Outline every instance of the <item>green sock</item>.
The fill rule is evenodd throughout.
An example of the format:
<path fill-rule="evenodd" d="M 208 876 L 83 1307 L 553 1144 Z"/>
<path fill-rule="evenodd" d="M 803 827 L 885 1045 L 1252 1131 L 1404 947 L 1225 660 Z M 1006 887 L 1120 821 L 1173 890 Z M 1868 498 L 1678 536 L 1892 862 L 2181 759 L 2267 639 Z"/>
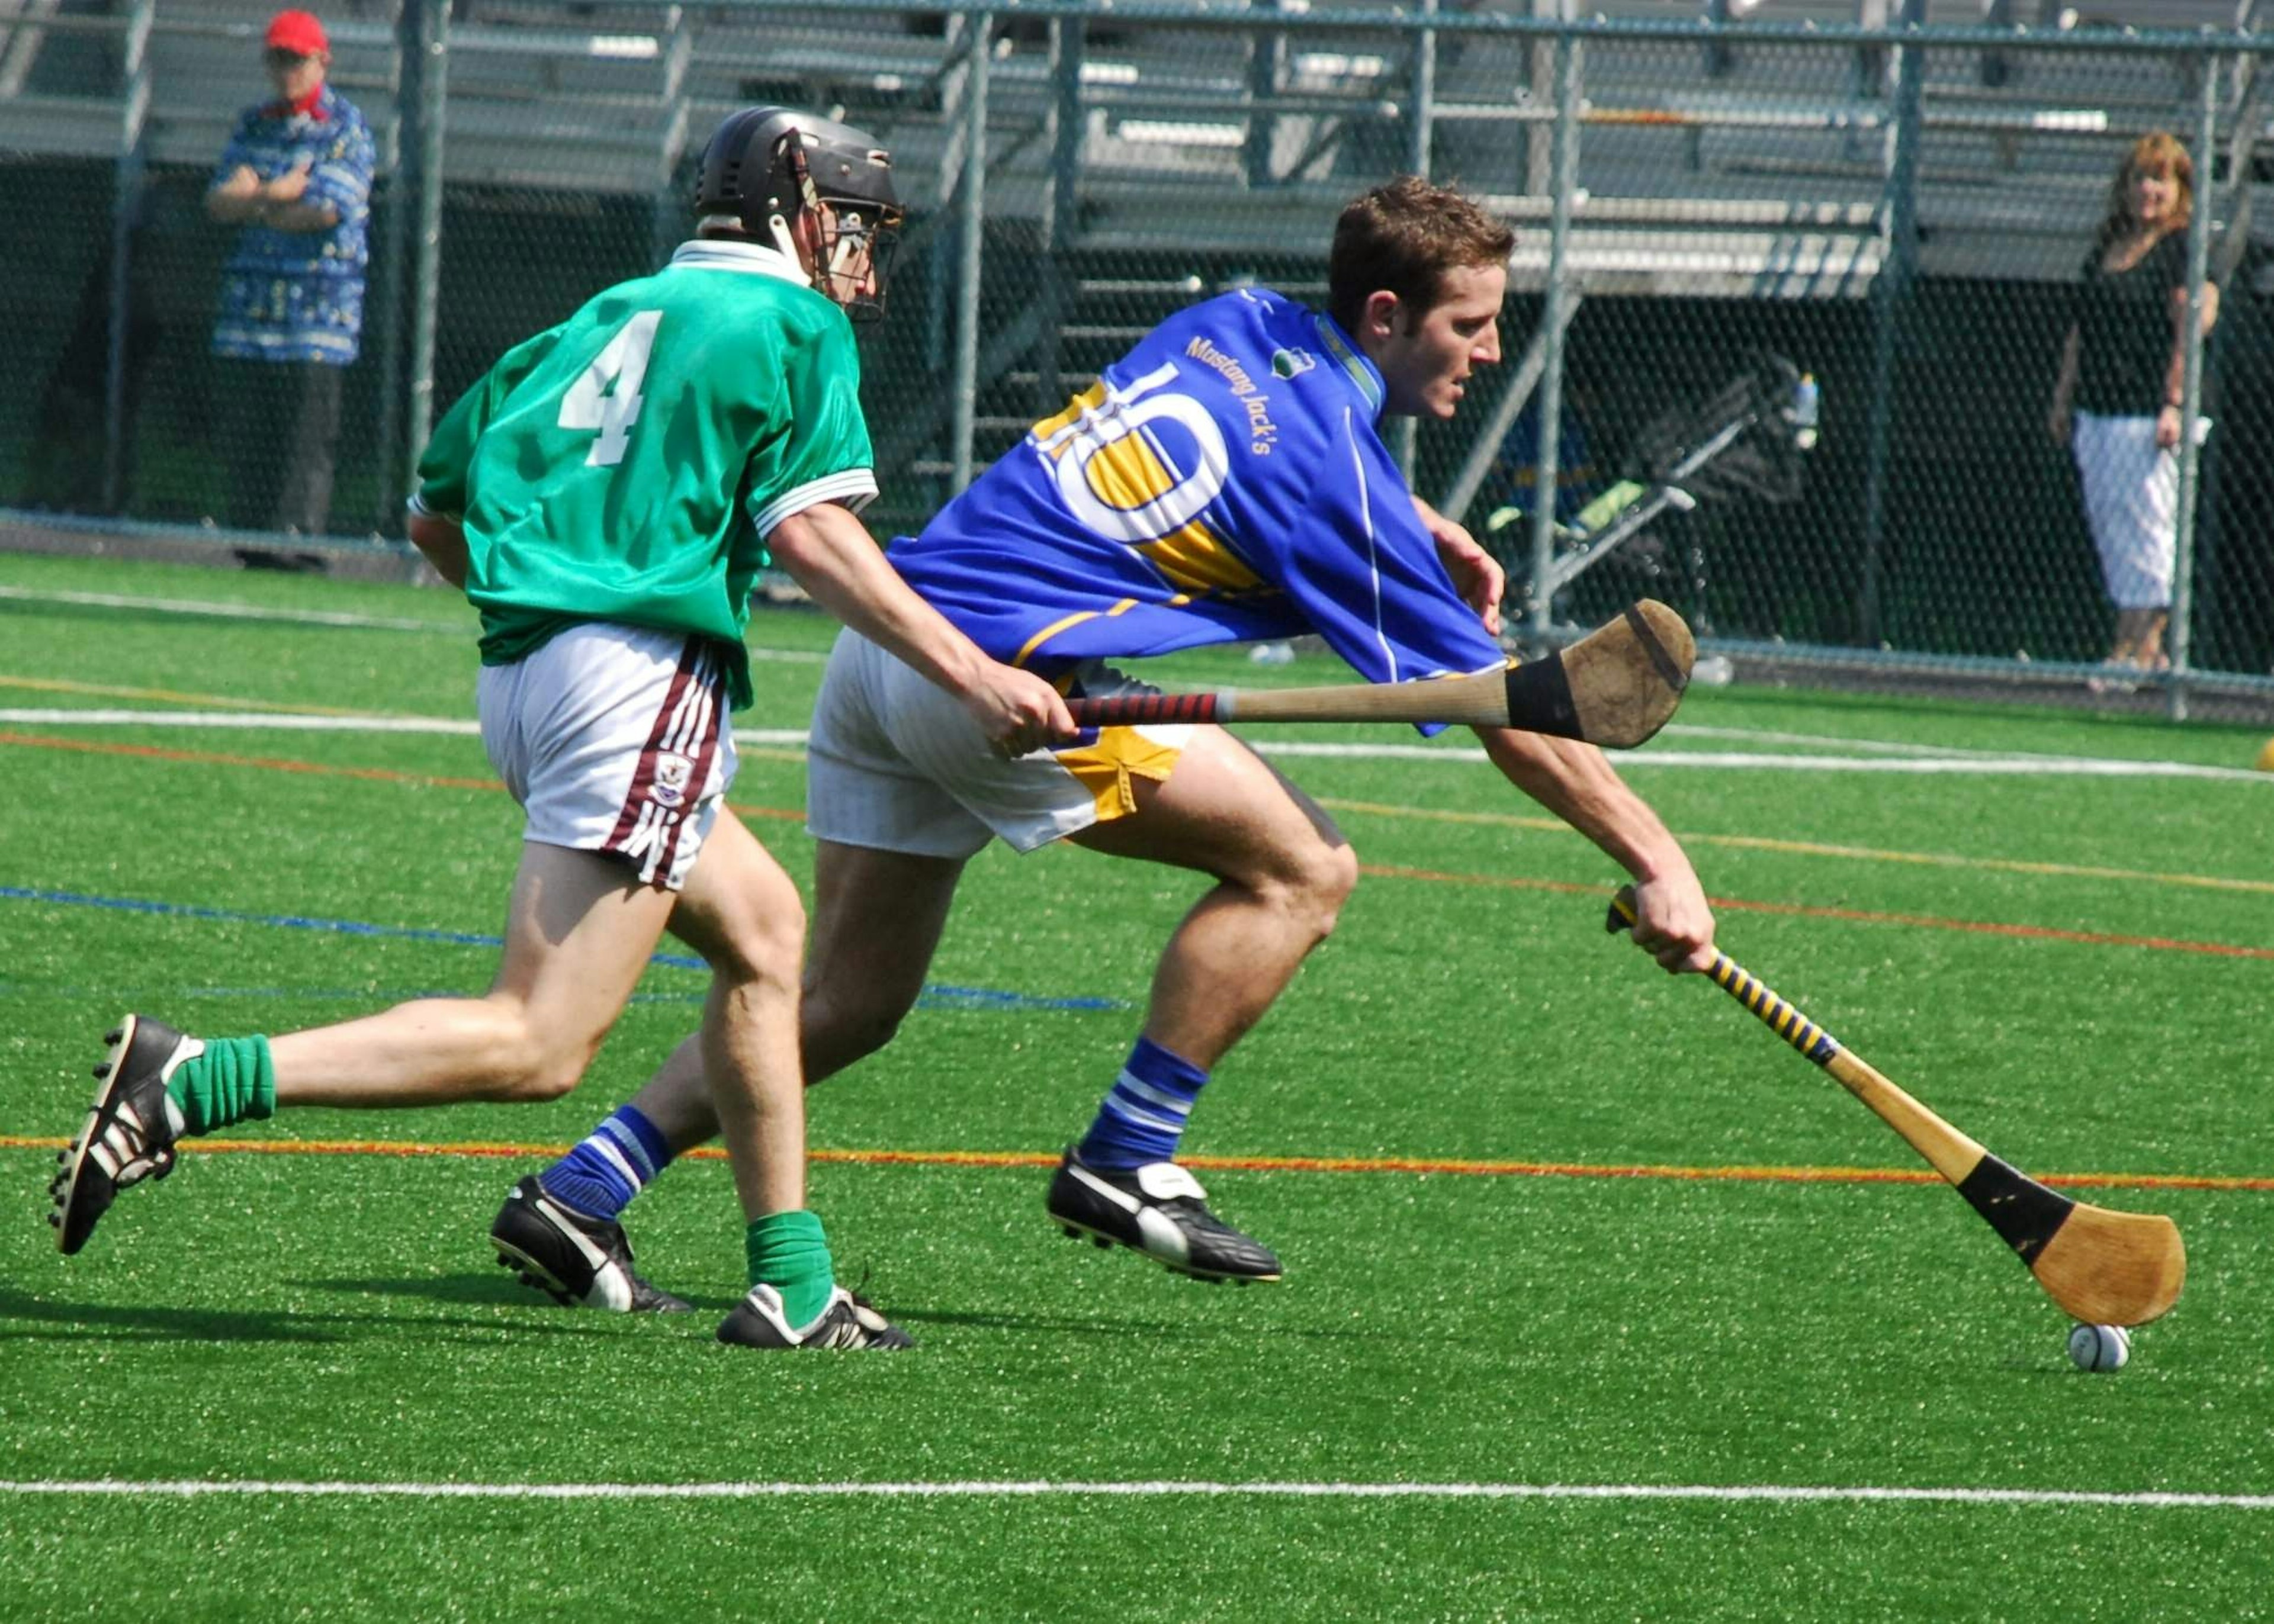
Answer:
<path fill-rule="evenodd" d="M 168 1084 L 167 1093 L 184 1117 L 184 1133 L 194 1137 L 243 1121 L 268 1118 L 275 1109 L 275 1073 L 267 1037 L 256 1035 L 239 1039 L 205 1040 L 204 1053 L 181 1064 Z"/>
<path fill-rule="evenodd" d="M 794 1330 L 810 1324 L 827 1307 L 834 1285 L 832 1263 L 820 1219 L 810 1211 L 800 1210 L 767 1214 L 749 1224 L 745 1238 L 749 1283 L 771 1285 L 781 1295 L 787 1323 Z"/>

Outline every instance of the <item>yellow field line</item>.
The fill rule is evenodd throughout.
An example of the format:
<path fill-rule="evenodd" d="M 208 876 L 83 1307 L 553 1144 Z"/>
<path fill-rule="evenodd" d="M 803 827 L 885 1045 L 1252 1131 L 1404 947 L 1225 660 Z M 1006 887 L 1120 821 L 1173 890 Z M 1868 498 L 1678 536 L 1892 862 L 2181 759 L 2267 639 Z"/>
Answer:
<path fill-rule="evenodd" d="M 252 706 L 288 714 L 346 718 L 373 718 L 397 716 L 403 713 L 287 703 L 236 695 L 222 695 L 147 688 L 82 682 L 67 680 L 0 674 L 0 687 L 92 696 L 139 699 L 241 710 Z"/>
<path fill-rule="evenodd" d="M 1828 1166 L 1692 1166 L 1661 1164 L 1608 1164 L 1451 1158 L 1180 1155 L 1179 1164 L 1200 1169 L 1321 1173 L 1443 1174 L 1461 1176 L 1633 1179 L 1715 1182 L 1935 1184 L 1942 1181 L 1930 1169 Z M 555 1160 L 572 1147 L 565 1143 L 454 1142 L 203 1139 L 179 1143 L 185 1153 Z M 817 1147 L 809 1153 L 813 1162 L 842 1164 L 990 1168 L 1050 1168 L 1058 1165 L 1058 1153 Z M 2246 1192 L 2274 1191 L 2274 1177 L 2082 1172 L 2037 1176 L 2047 1186 Z M 0 1149 L 64 1150 L 68 1142 L 61 1138 L 0 1135 Z M 703 1160 L 724 1160 L 723 1149 L 704 1146 L 683 1154 Z"/>
<path fill-rule="evenodd" d="M 2274 895 L 2274 880 L 2258 880 L 2024 860 L 1964 856 L 1753 836 L 1686 831 L 1677 837 L 1686 843 L 1706 846 L 1987 872 L 2158 884 L 2245 894 Z M 117 698 L 129 698 L 237 708 L 253 703 L 284 713 L 348 718 L 395 716 L 402 713 L 246 699 L 241 695 L 220 695 L 0 674 L 0 687 Z M 1558 819 L 1508 813 L 1459 811 L 1320 795 L 1319 803 L 1333 811 L 1404 819 L 1565 834 L 1574 831 Z M 738 747 L 744 756 L 787 762 L 804 760 L 802 750 L 747 745 Z"/>
<path fill-rule="evenodd" d="M 1677 835 L 1686 844 L 1796 854 L 1993 872 L 2163 884 L 2245 893 L 2274 895 L 2274 882 L 2095 866 L 1916 852 L 1760 837 L 1685 831 Z M 1573 832 L 1569 825 L 1556 819 L 1504 813 L 1456 811 L 1319 796 L 1320 804 L 1333 811 L 1436 822 L 1562 833 Z"/>

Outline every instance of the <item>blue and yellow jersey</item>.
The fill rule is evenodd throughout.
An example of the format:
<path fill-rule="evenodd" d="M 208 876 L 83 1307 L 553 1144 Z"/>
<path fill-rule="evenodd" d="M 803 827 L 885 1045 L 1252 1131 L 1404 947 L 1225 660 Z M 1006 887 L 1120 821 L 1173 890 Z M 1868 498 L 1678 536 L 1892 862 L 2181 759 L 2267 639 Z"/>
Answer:
<path fill-rule="evenodd" d="M 1505 657 L 1449 579 L 1377 425 L 1384 395 L 1381 374 L 1332 320 L 1265 289 L 1229 293 L 1169 318 L 1058 415 L 1043 421 L 915 538 L 896 541 L 891 557 L 905 579 L 993 658 L 1051 675 L 1087 658 L 1147 657 L 1206 643 L 1316 634 L 1370 681 L 1404 680 L 1495 668 Z"/>

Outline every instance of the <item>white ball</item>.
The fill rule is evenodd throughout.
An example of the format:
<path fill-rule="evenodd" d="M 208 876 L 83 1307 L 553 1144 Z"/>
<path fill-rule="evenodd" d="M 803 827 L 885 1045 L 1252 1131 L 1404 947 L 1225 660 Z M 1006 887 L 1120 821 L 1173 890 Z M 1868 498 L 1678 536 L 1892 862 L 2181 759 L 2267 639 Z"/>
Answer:
<path fill-rule="evenodd" d="M 2121 1369 L 2128 1360 L 2131 1336 L 2126 1327 L 2115 1326 L 2079 1324 L 2072 1329 L 2067 1342 L 2069 1356 L 2079 1369 L 2088 1372 L 2111 1372 Z"/>

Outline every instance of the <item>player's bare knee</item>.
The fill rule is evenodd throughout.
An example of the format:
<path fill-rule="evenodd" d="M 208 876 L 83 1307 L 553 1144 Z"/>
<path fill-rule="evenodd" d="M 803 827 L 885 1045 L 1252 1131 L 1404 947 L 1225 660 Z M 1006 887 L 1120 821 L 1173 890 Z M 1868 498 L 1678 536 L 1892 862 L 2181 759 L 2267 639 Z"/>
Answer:
<path fill-rule="evenodd" d="M 811 1069 L 818 1071 L 823 1060 L 832 1071 L 876 1052 L 890 1043 L 911 1004 L 909 1001 L 887 993 L 882 996 L 873 983 L 846 988 L 808 981 L 801 1007 L 801 1042 Z"/>
<path fill-rule="evenodd" d="M 1340 910 L 1354 890 L 1359 875 L 1355 852 L 1346 844 L 1314 847 L 1306 868 L 1306 899 L 1317 936 L 1322 940 L 1331 933 L 1338 920 Z"/>
<path fill-rule="evenodd" d="M 1358 875 L 1356 858 L 1348 846 L 1310 842 L 1274 853 L 1269 867 L 1245 882 L 1258 898 L 1287 918 L 1291 927 L 1314 941 L 1323 939 L 1334 929 L 1341 908 L 1355 886 Z"/>
<path fill-rule="evenodd" d="M 765 991 L 794 993 L 800 981 L 806 915 L 793 892 L 787 901 L 738 922 L 735 929 L 708 950 L 705 954 L 715 974 L 729 985 Z"/>
<path fill-rule="evenodd" d="M 503 1102 L 538 1103 L 555 1100 L 569 1093 L 579 1082 L 597 1045 L 584 1042 L 564 1046 L 556 1039 L 548 1040 L 525 1005 L 493 999 L 494 1027 L 491 1038 L 491 1084 L 486 1096 Z"/>
<path fill-rule="evenodd" d="M 560 1099 L 573 1091 L 584 1075 L 590 1056 L 584 1054 L 547 1056 L 521 1079 L 520 1088 L 514 1097 L 519 1102 L 541 1103 Z"/>
<path fill-rule="evenodd" d="M 598 1048 L 598 1042 L 565 1045 L 539 1041 L 533 1044 L 517 1079 L 517 1085 L 512 1098 L 518 1102 L 542 1103 L 558 1100 L 571 1093 L 582 1079 Z"/>

